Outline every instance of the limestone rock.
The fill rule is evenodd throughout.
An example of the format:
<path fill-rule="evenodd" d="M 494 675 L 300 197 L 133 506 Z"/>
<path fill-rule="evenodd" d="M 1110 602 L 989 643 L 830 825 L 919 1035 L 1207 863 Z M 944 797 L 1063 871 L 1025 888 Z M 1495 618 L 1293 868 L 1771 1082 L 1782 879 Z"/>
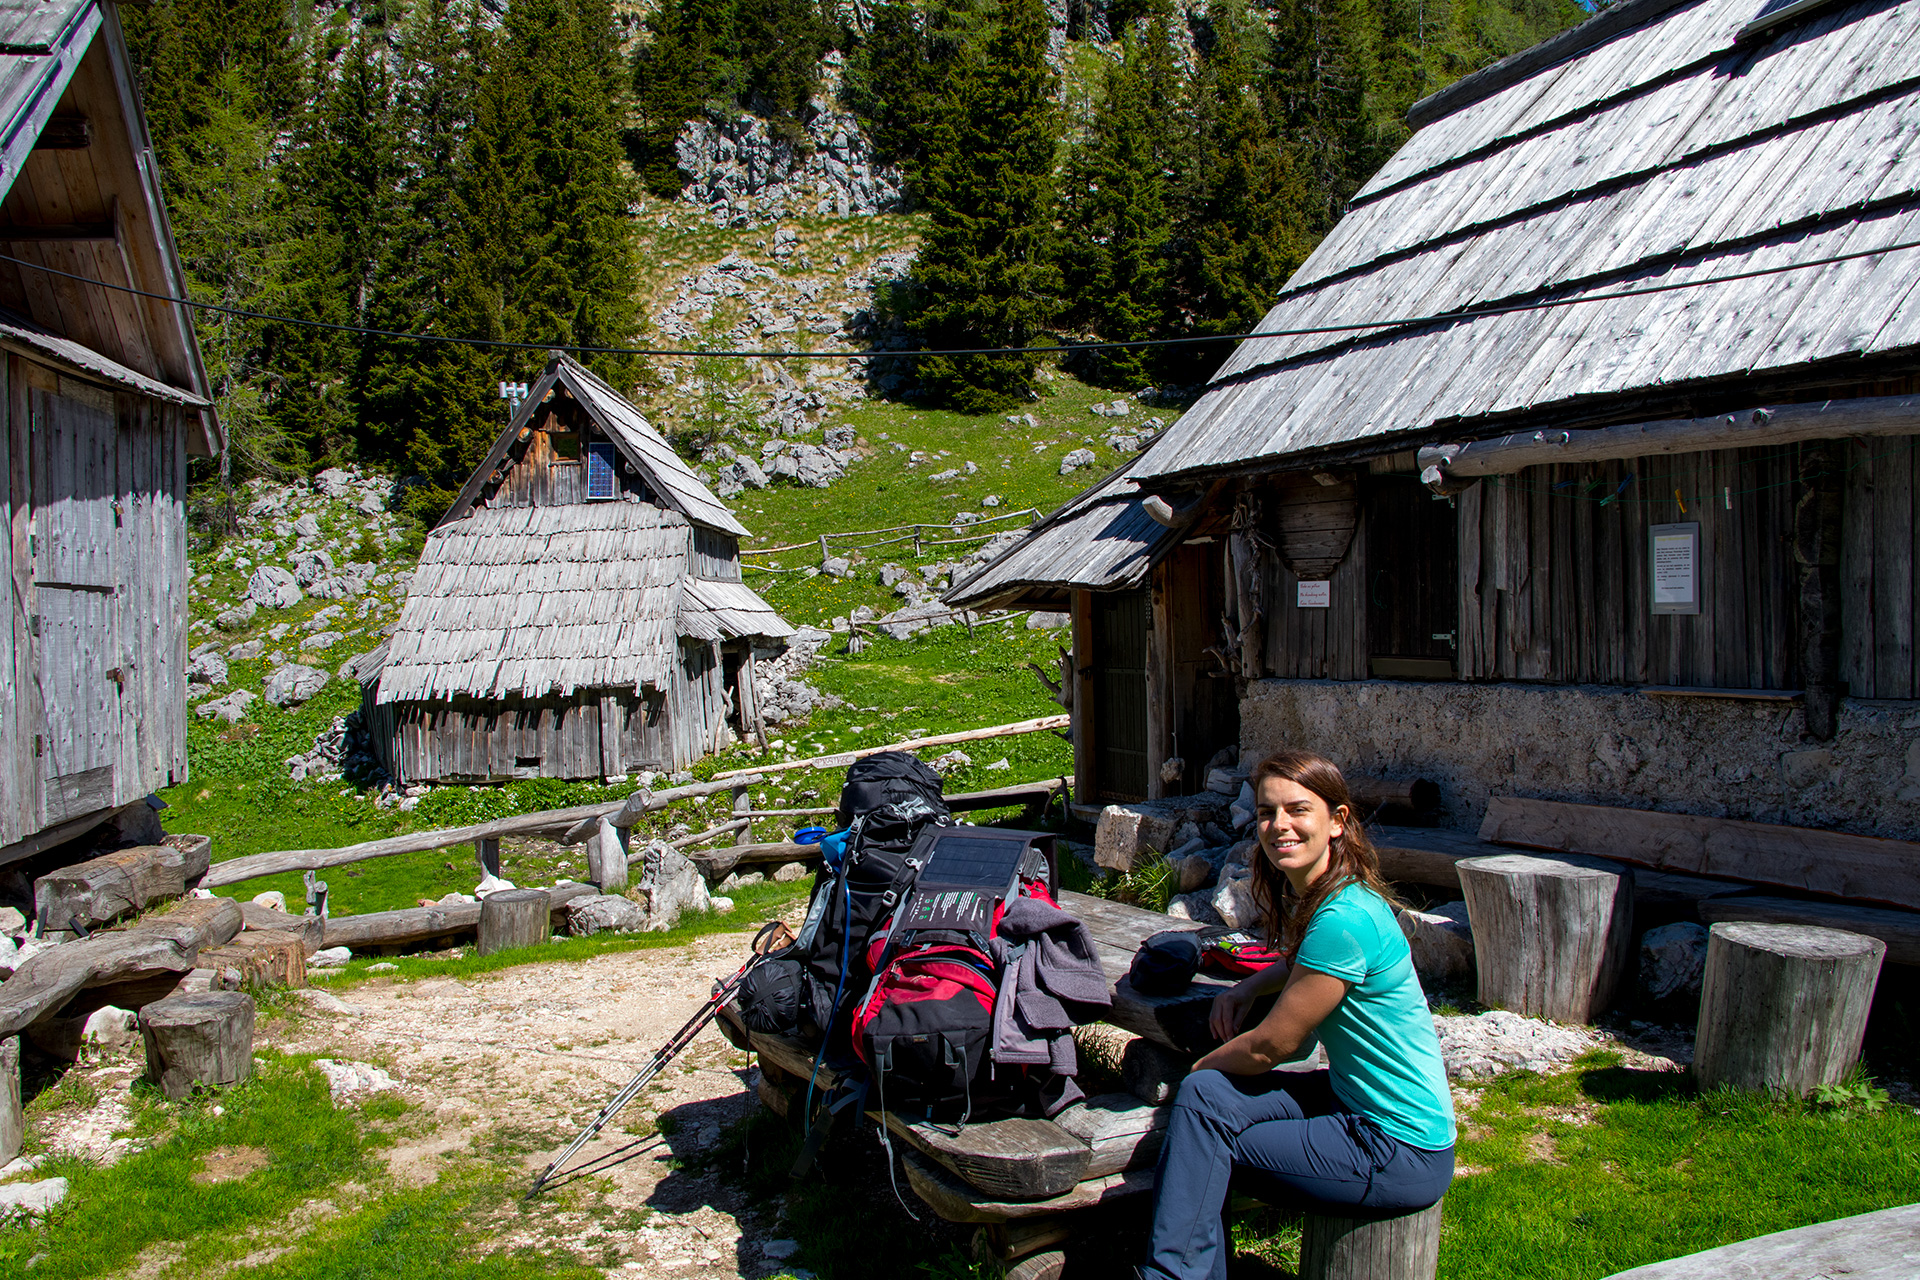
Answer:
<path fill-rule="evenodd" d="M 1226 879 L 1207 895 L 1208 904 L 1221 922 L 1235 929 L 1249 929 L 1257 926 L 1262 918 L 1258 903 L 1253 893 L 1251 878 Z"/>
<path fill-rule="evenodd" d="M 1205 887 L 1214 876 L 1214 868 L 1211 862 L 1203 856 L 1195 855 L 1181 859 L 1177 866 L 1179 878 L 1179 888 L 1182 893 L 1193 892 Z"/>
<path fill-rule="evenodd" d="M 68 1180 L 62 1176 L 35 1182 L 0 1185 L 0 1221 L 16 1216 L 35 1216 L 44 1214 L 64 1200 L 68 1191 Z"/>
<path fill-rule="evenodd" d="M 730 893 L 740 889 L 766 882 L 766 877 L 762 872 L 735 873 L 728 874 L 718 887 L 724 893 Z"/>
<path fill-rule="evenodd" d="M 798 861 L 783 864 L 773 873 L 772 880 L 777 883 L 790 883 L 807 878 L 811 873 L 806 864 Z"/>
<path fill-rule="evenodd" d="M 1474 1079 L 1495 1076 L 1515 1069 L 1544 1073 L 1586 1052 L 1600 1042 L 1594 1034 L 1585 1030 L 1529 1018 L 1504 1010 L 1493 1010 L 1476 1016 L 1435 1016 L 1434 1023 L 1448 1077 Z"/>
<path fill-rule="evenodd" d="M 337 1108 L 372 1093 L 396 1088 L 397 1084 L 386 1071 L 368 1063 L 320 1058 L 313 1060 L 313 1065 L 322 1072 L 328 1083 L 331 1100 Z"/>
<path fill-rule="evenodd" d="M 138 1037 L 138 1015 L 133 1011 L 108 1004 L 86 1016 L 82 1029 L 82 1042 L 88 1045 L 117 1049 L 131 1043 Z"/>
<path fill-rule="evenodd" d="M 835 84 L 825 83 L 812 103 L 804 140 L 791 141 L 774 133 L 765 121 L 752 116 L 689 121 L 674 146 L 680 170 L 690 176 L 680 199 L 709 211 L 716 223 L 742 226 L 787 216 L 864 217 L 900 206 L 905 185 L 899 171 L 880 163 L 854 116 L 838 108 Z M 794 234 L 784 226 L 775 236 L 774 255 L 784 259 L 795 253 Z"/>
<path fill-rule="evenodd" d="M 1166 914 L 1171 918 L 1196 921 L 1205 924 L 1225 924 L 1230 923 L 1222 917 L 1208 893 L 1204 891 L 1178 896 L 1171 900 Z"/>
<path fill-rule="evenodd" d="M 309 699 L 328 683 L 331 678 L 327 672 L 297 663 L 291 663 L 274 671 L 265 684 L 265 698 L 276 706 L 283 708 L 299 704 Z"/>
<path fill-rule="evenodd" d="M 1408 941 L 1415 970 L 1424 983 L 1437 984 L 1465 977 L 1472 969 L 1474 961 L 1473 939 L 1465 901 L 1457 901 L 1438 906 L 1431 911 L 1403 910 L 1398 913 L 1401 930 Z"/>
<path fill-rule="evenodd" d="M 733 898 L 725 896 L 714 895 L 710 899 L 710 911 L 716 914 L 726 914 L 732 912 L 737 907 Z"/>
<path fill-rule="evenodd" d="M 1256 812 L 1256 801 L 1252 784 L 1248 782 L 1243 782 L 1238 795 L 1230 807 L 1229 814 L 1232 825 L 1236 832 L 1252 826 Z"/>
<path fill-rule="evenodd" d="M 242 629 L 250 624 L 257 611 L 258 607 L 252 599 L 246 599 L 236 606 L 221 612 L 215 618 L 215 625 L 222 630 L 233 631 Z"/>
<path fill-rule="evenodd" d="M 338 946 L 317 951 L 307 959 L 308 967 L 324 969 L 344 968 L 353 956 L 350 949 L 344 946 Z"/>
<path fill-rule="evenodd" d="M 251 900 L 254 904 L 285 913 L 287 910 L 287 905 L 284 893 L 277 890 L 269 890 L 255 895 Z"/>
<path fill-rule="evenodd" d="M 241 661 L 258 659 L 264 651 L 264 641 L 256 639 L 233 645 L 228 651 L 227 657 L 229 661 Z"/>
<path fill-rule="evenodd" d="M 1097 866 L 1129 872 L 1148 850 L 1164 851 L 1171 847 L 1176 821 L 1168 815 L 1121 805 L 1108 805 L 1101 813 L 1095 836 L 1095 861 Z"/>
<path fill-rule="evenodd" d="M 641 855 L 643 866 L 635 891 L 647 904 L 647 931 L 665 931 L 671 929 L 685 911 L 704 911 L 710 909 L 710 896 L 705 880 L 694 863 L 682 852 L 659 841 L 648 845 Z"/>
<path fill-rule="evenodd" d="M 314 485 L 321 493 L 330 498 L 340 498 L 348 496 L 354 488 L 354 476 L 348 471 L 338 468 L 326 468 L 315 477 Z"/>
<path fill-rule="evenodd" d="M 648 926 L 648 912 L 637 903 L 623 896 L 604 894 L 573 899 L 567 906 L 568 932 L 574 936 L 587 936 L 604 931 L 617 932 L 638 932 Z"/>
<path fill-rule="evenodd" d="M 191 658 L 186 669 L 188 681 L 212 685 L 222 685 L 228 682 L 228 665 L 226 660 L 218 651 L 206 650 Z"/>
<path fill-rule="evenodd" d="M 245 717 L 247 706 L 259 696 L 247 690 L 235 690 L 224 697 L 200 704 L 194 709 L 197 717 L 205 719 L 217 717 L 228 723 L 236 723 Z"/>
<path fill-rule="evenodd" d="M 1065 628 L 1071 625 L 1071 614 L 1058 612 L 1034 611 L 1028 615 L 1025 626 L 1029 630 L 1049 630 Z"/>
<path fill-rule="evenodd" d="M 300 585 L 292 573 L 277 566 L 260 566 L 251 575 L 248 585 L 248 599 L 261 608 L 288 609 L 299 603 L 303 596 Z"/>
<path fill-rule="evenodd" d="M 1700 993 L 1710 931 L 1698 923 L 1678 922 L 1648 930 L 1642 937 L 1639 952 L 1639 971 L 1642 990 L 1650 1000 L 1659 1001 L 1675 997 L 1697 998 Z"/>
<path fill-rule="evenodd" d="M 1091 449 L 1077 448 L 1067 453 L 1063 458 L 1060 465 L 1059 474 L 1067 475 L 1079 469 L 1094 465 L 1098 459 Z"/>
<path fill-rule="evenodd" d="M 298 518 L 294 523 L 293 530 L 296 537 L 303 540 L 310 540 L 320 537 L 320 530 L 317 519 L 312 513 L 307 513 Z"/>

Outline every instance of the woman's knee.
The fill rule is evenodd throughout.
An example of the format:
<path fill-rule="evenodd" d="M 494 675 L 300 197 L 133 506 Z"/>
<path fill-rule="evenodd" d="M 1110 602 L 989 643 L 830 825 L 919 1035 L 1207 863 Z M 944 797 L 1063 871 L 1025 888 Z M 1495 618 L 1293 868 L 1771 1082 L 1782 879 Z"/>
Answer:
<path fill-rule="evenodd" d="M 1213 1069 L 1192 1071 L 1184 1078 L 1174 1099 L 1175 1106 L 1210 1115 L 1219 1115 L 1240 1096 L 1231 1078 L 1224 1073 Z"/>

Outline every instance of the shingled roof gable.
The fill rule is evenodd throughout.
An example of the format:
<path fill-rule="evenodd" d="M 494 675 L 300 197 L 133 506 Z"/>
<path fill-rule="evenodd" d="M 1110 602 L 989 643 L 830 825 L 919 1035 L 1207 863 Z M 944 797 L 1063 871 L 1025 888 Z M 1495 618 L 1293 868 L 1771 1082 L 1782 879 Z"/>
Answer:
<path fill-rule="evenodd" d="M 506 460 L 552 389 L 564 388 L 619 448 L 624 457 L 640 472 L 663 505 L 682 514 L 692 523 L 744 538 L 751 535 L 676 453 L 671 446 L 622 395 L 570 357 L 561 354 L 549 363 L 479 466 L 472 473 L 440 525 L 465 516 L 482 500 L 496 471 Z"/>
<path fill-rule="evenodd" d="M 1416 134 L 1354 200 L 1351 210 L 1303 266 L 1259 328 L 1268 332 L 1362 321 L 1371 316 L 1444 315 L 1437 323 L 1245 341 L 1199 400 L 1128 471 L 1150 487 L 1173 475 L 1266 465 L 1284 456 L 1387 451 L 1446 433 L 1455 439 L 1529 428 L 1535 422 L 1608 421 L 1706 389 L 1763 379 L 1807 385 L 1850 379 L 1860 356 L 1887 356 L 1920 346 L 1920 311 L 1906 306 L 1920 250 L 1635 298 L 1475 317 L 1472 310 L 1731 275 L 1920 240 L 1920 5 L 1874 2 L 1837 7 L 1737 45 L 1756 0 L 1707 0 L 1657 13 L 1639 26 L 1457 109 Z"/>

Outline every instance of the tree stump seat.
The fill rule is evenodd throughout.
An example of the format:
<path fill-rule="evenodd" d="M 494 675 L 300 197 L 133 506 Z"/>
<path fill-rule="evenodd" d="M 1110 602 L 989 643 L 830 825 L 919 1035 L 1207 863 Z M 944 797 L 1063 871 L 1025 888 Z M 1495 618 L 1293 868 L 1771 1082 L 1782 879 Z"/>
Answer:
<path fill-rule="evenodd" d="M 177 1100 L 191 1093 L 194 1085 L 221 1086 L 238 1083 L 250 1077 L 253 1066 L 252 1045 L 255 1014 L 254 1000 L 242 992 L 210 991 L 169 997 L 146 1006 L 139 1015 L 149 1078 L 170 1098 Z"/>
<path fill-rule="evenodd" d="M 1704 972 L 1693 1072 L 1702 1086 L 1783 1092 L 1803 1097 L 1819 1086 L 1839 1083 L 1858 1059 L 1886 944 L 1877 938 L 1816 926 L 1722 921 L 1711 926 Z"/>
<path fill-rule="evenodd" d="M 1506 853 L 1460 860 L 1456 865 L 1472 928 L 1480 1002 L 1523 1015 L 1567 1023 L 1590 1024 L 1610 1004 L 1632 950 L 1633 872 L 1623 864 L 1584 855 Z"/>
<path fill-rule="evenodd" d="M 542 889 L 512 889 L 490 893 L 481 900 L 477 929 L 477 953 L 483 955 L 545 943 L 551 935 L 550 894 Z"/>
<path fill-rule="evenodd" d="M 1413 1213 L 1386 1217 L 1354 1217 L 1308 1212 L 1303 1221 L 1299 1280 L 1432 1280 L 1437 1273 L 1443 1201 Z"/>

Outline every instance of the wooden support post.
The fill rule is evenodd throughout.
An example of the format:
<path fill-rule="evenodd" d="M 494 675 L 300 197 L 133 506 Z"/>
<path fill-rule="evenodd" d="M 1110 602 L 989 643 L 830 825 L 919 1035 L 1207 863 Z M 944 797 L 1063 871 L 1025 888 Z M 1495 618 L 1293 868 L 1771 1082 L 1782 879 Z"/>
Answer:
<path fill-rule="evenodd" d="M 1148 590 L 1148 629 L 1145 670 L 1147 785 L 1147 799 L 1159 799 L 1168 794 L 1168 785 L 1162 768 L 1173 753 L 1171 727 L 1175 720 L 1172 707 L 1171 630 L 1168 583 L 1169 563 L 1164 562 L 1153 569 Z"/>
<path fill-rule="evenodd" d="M 1737 922 L 1712 924 L 1705 967 L 1693 1071 L 1703 1087 L 1721 1085 L 1804 1096 L 1820 1085 L 1838 1083 L 1857 1061 L 1886 944 L 1875 938 L 1820 927 Z"/>
<path fill-rule="evenodd" d="M 303 876 L 306 906 L 305 914 L 323 919 L 328 918 L 328 908 L 327 901 L 328 887 L 325 881 L 317 879 L 314 871 L 308 869 Z"/>
<path fill-rule="evenodd" d="M 9 1162 L 19 1154 L 24 1138 L 24 1123 L 20 1071 L 21 1039 L 16 1035 L 0 1039 L 0 1165 Z"/>
<path fill-rule="evenodd" d="M 1439 1202 L 1419 1212 L 1386 1219 L 1362 1219 L 1306 1214 L 1302 1229 L 1300 1280 L 1368 1280 L 1391 1277 L 1395 1280 L 1433 1280 L 1437 1273 L 1442 1207 Z"/>
<path fill-rule="evenodd" d="M 735 821 L 740 821 L 746 823 L 736 831 L 733 843 L 737 845 L 753 844 L 753 830 L 750 815 L 752 808 L 750 788 L 746 786 L 738 786 L 733 791 L 731 812 Z"/>
<path fill-rule="evenodd" d="M 477 952 L 482 955 L 543 943 L 551 936 L 550 901 L 548 891 L 537 889 L 514 889 L 488 894 L 481 902 L 478 923 Z"/>
<path fill-rule="evenodd" d="M 149 1080 L 175 1101 L 190 1094 L 195 1084 L 217 1086 L 237 1083 L 251 1076 L 255 1008 L 253 998 L 241 992 L 211 991 L 170 997 L 146 1006 L 140 1017 Z"/>
<path fill-rule="evenodd" d="M 483 837 L 474 842 L 476 856 L 484 876 L 498 877 L 500 873 L 500 858 L 499 839 L 495 837 Z"/>
<path fill-rule="evenodd" d="M 1813 441 L 1801 445 L 1793 523 L 1792 551 L 1798 572 L 1801 669 L 1805 690 L 1803 710 L 1808 733 L 1817 740 L 1829 741 L 1835 736 L 1842 685 L 1840 676 L 1842 499 L 1841 470 L 1830 463 L 1827 442 Z"/>
<path fill-rule="evenodd" d="M 607 894 L 623 893 L 629 883 L 624 829 L 615 827 L 605 816 L 598 820 L 598 828 L 588 845 L 588 863 L 589 879 Z"/>
<path fill-rule="evenodd" d="M 1633 873 L 1623 864 L 1580 855 L 1505 854 L 1461 860 L 1456 866 L 1473 931 L 1478 978 L 1478 998 L 1485 1004 L 1529 1016 L 1576 1024 L 1590 1023 L 1609 1005 L 1631 952 Z"/>

